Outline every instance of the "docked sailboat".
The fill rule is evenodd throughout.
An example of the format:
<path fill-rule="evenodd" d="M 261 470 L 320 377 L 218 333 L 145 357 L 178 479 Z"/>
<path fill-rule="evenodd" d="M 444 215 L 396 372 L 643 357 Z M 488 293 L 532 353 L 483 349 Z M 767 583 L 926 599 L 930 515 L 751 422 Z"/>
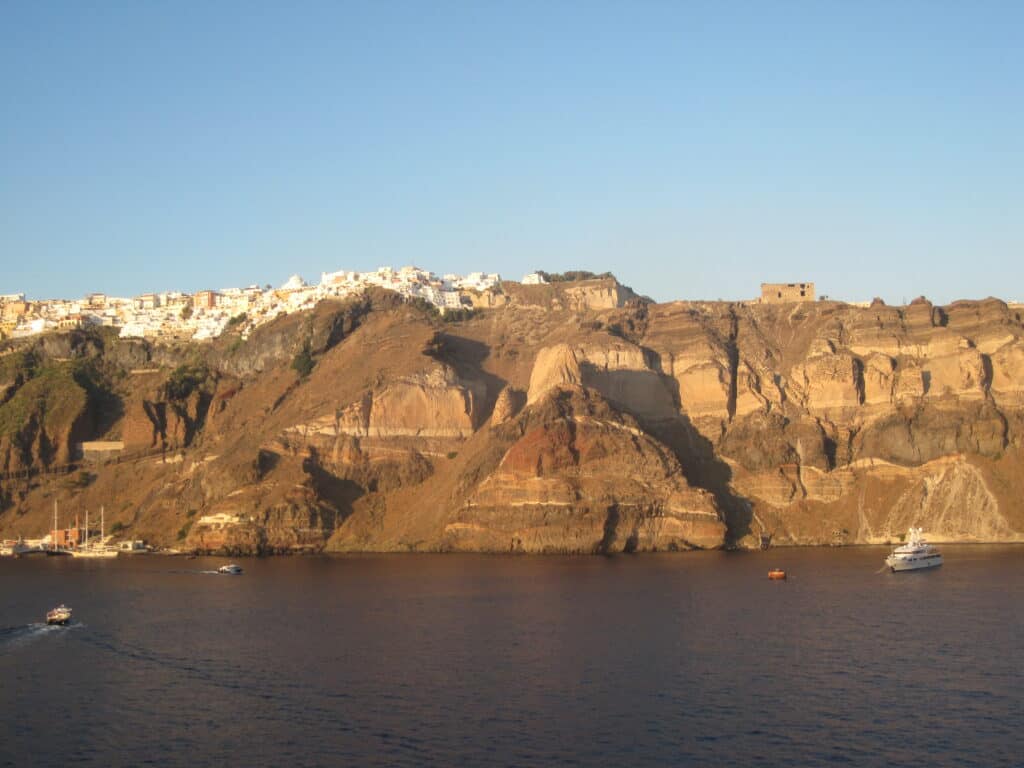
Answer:
<path fill-rule="evenodd" d="M 57 539 L 58 535 L 58 512 L 57 501 L 54 499 L 54 514 L 53 529 L 50 535 L 50 545 L 45 551 L 46 556 L 65 556 L 71 554 L 71 549 L 59 546 Z M 77 530 L 77 521 L 76 523 L 76 532 Z"/>
<path fill-rule="evenodd" d="M 94 542 L 90 541 L 88 535 L 88 509 L 86 512 L 86 540 L 82 545 L 71 552 L 72 556 L 84 558 L 99 558 L 106 559 L 118 557 L 119 552 L 118 548 L 112 545 L 105 543 L 104 536 L 104 511 L 101 505 L 101 527 L 99 540 Z"/>
<path fill-rule="evenodd" d="M 923 569 L 941 566 L 943 561 L 942 556 L 936 547 L 927 543 L 922 535 L 922 528 L 909 528 L 907 543 L 897 548 L 886 558 L 885 562 L 893 572 Z"/>

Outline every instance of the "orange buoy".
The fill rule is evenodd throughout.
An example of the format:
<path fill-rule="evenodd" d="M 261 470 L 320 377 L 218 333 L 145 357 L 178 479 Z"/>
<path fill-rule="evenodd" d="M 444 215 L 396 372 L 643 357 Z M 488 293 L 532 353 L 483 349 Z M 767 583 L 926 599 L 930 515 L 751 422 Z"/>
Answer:
<path fill-rule="evenodd" d="M 786 572 L 781 569 L 775 568 L 768 571 L 768 578 L 772 580 L 786 580 Z"/>

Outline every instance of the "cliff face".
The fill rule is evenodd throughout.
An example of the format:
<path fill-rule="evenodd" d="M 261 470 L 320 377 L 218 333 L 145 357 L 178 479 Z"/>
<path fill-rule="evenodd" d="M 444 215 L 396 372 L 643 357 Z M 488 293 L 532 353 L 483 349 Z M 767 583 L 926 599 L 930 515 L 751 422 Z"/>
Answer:
<path fill-rule="evenodd" d="M 228 336 L 211 345 L 173 348 L 85 335 L 56 335 L 0 358 L 0 533 L 41 535 L 56 499 L 69 513 L 104 503 L 109 521 L 158 544 L 229 552 L 443 550 L 542 552 L 612 552 L 756 545 L 764 535 L 776 543 L 833 544 L 893 541 L 915 524 L 937 541 L 1015 541 L 1024 538 L 1021 426 L 1024 413 L 1024 328 L 1017 314 L 999 300 L 862 308 L 830 302 L 782 305 L 699 303 L 648 304 L 611 280 L 509 288 L 470 319 L 450 324 L 385 292 L 277 320 L 245 340 Z M 119 439 L 126 445 L 119 463 L 84 464 L 74 457 L 77 441 Z M 15 474 L 61 467 L 74 462 L 75 477 Z"/>
<path fill-rule="evenodd" d="M 83 347 L 81 354 L 76 356 L 69 339 L 49 338 L 36 351 L 17 350 L 0 355 L 0 475 L 24 473 L 40 467 L 63 466 L 75 459 L 75 446 L 109 416 L 102 412 L 112 405 L 107 396 L 107 374 L 94 362 L 98 351 L 91 346 Z M 51 358 L 54 350 L 73 357 Z"/>
<path fill-rule="evenodd" d="M 666 447 L 642 431 L 634 420 L 611 407 L 600 395 L 581 386 L 550 391 L 517 419 L 494 428 L 496 440 L 508 445 L 497 466 L 475 486 L 444 531 L 453 548 L 490 551 L 600 551 L 672 550 L 720 546 L 727 531 L 711 494 L 688 486 L 675 457 Z"/>
<path fill-rule="evenodd" d="M 743 544 L 754 534 L 770 534 L 775 541 L 805 543 L 875 542 L 895 539 L 911 524 L 924 526 L 935 540 L 1018 540 L 1024 524 L 1005 489 L 1017 471 L 1022 380 L 1020 318 L 999 300 L 934 307 L 923 300 L 903 308 L 876 307 L 861 309 L 833 303 L 739 307 L 670 305 L 653 307 L 644 343 L 658 354 L 679 386 L 679 405 L 706 441 L 706 450 L 723 464 L 731 491 L 742 501 L 730 520 L 731 533 Z"/>

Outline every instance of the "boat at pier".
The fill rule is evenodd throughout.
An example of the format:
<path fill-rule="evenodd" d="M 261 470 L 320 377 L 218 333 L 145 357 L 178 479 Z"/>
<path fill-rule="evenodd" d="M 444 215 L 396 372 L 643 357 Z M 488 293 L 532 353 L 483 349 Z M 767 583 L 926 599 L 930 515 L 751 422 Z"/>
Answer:
<path fill-rule="evenodd" d="M 70 556 L 72 553 L 70 537 L 70 528 L 63 540 L 63 547 L 58 541 L 60 531 L 58 527 L 58 508 L 57 501 L 54 499 L 54 509 L 53 528 L 49 536 L 49 545 L 45 549 L 46 556 Z M 77 535 L 78 526 L 76 518 L 75 530 Z"/>
<path fill-rule="evenodd" d="M 922 534 L 922 529 L 911 527 L 908 532 L 907 543 L 896 548 L 885 560 L 885 564 L 894 572 L 932 568 L 942 565 L 943 560 L 941 554 L 937 548 L 927 543 Z"/>
<path fill-rule="evenodd" d="M 10 556 L 15 558 L 19 558 L 24 556 L 38 554 L 44 554 L 45 550 L 38 540 L 27 541 L 20 536 L 17 540 L 6 540 L 0 544 L 0 556 Z"/>
<path fill-rule="evenodd" d="M 72 556 L 78 558 L 98 558 L 105 559 L 116 558 L 119 554 L 118 549 L 100 544 L 95 544 L 88 547 L 84 547 L 70 551 Z"/>
<path fill-rule="evenodd" d="M 105 543 L 103 531 L 104 529 L 104 514 L 103 507 L 101 507 L 101 528 L 99 540 L 94 542 L 88 541 L 88 510 L 86 513 L 86 540 L 81 547 L 74 549 L 71 553 L 73 557 L 82 558 L 100 558 L 104 559 L 115 558 L 119 555 L 119 549 L 115 546 Z"/>

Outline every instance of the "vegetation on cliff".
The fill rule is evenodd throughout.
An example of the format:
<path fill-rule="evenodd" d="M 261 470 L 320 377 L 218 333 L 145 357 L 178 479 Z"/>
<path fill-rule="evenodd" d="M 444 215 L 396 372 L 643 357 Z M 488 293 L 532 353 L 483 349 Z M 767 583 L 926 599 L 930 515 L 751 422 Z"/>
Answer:
<path fill-rule="evenodd" d="M 610 272 L 606 272 L 598 274 L 584 270 L 572 270 L 561 273 L 550 273 L 543 271 L 537 271 L 537 274 L 549 283 L 572 282 L 595 279 L 614 279 L 614 275 Z"/>

